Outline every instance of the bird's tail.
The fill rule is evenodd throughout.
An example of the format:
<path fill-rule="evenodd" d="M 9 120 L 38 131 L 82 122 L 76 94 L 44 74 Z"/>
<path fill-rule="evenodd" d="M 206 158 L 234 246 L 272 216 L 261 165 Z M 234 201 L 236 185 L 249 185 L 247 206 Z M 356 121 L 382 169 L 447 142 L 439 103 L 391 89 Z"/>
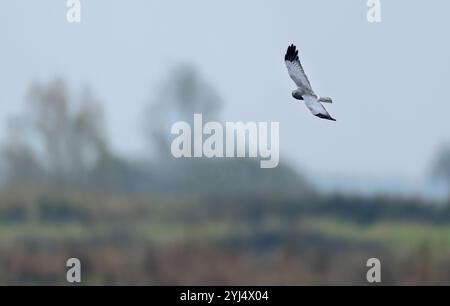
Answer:
<path fill-rule="evenodd" d="M 333 100 L 329 97 L 319 97 L 318 101 L 322 103 L 331 103 L 329 104 L 333 103 Z"/>

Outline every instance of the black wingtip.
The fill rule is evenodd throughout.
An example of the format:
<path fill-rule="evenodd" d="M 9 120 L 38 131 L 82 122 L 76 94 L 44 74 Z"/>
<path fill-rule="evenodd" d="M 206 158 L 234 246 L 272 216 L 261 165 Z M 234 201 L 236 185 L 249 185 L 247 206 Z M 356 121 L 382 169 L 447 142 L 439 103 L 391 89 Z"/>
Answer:
<path fill-rule="evenodd" d="M 322 119 L 324 119 L 332 121 L 336 121 L 336 119 L 331 117 L 332 116 L 327 115 L 329 116 L 322 114 L 317 114 L 316 116 Z"/>
<path fill-rule="evenodd" d="M 295 45 L 293 44 L 291 44 L 288 48 L 285 57 L 285 61 L 288 61 L 293 62 L 299 60 L 298 53 L 298 51 Z"/>

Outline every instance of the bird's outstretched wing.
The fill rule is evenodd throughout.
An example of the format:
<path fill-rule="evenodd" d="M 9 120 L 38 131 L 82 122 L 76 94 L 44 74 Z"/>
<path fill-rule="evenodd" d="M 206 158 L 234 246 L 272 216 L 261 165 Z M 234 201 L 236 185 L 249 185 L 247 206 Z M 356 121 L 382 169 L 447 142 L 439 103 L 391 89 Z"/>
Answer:
<path fill-rule="evenodd" d="M 318 117 L 322 119 L 333 120 L 331 121 L 336 121 L 336 119 L 332 118 L 323 105 L 318 101 L 318 97 L 314 95 L 304 95 L 303 98 L 305 102 L 306 105 L 313 115 Z"/>
<path fill-rule="evenodd" d="M 288 47 L 287 52 L 285 56 L 285 61 L 288 72 L 293 81 L 295 82 L 298 87 L 305 90 L 305 92 L 313 92 L 312 88 L 299 59 L 298 52 L 296 46 L 292 44 L 292 45 Z"/>

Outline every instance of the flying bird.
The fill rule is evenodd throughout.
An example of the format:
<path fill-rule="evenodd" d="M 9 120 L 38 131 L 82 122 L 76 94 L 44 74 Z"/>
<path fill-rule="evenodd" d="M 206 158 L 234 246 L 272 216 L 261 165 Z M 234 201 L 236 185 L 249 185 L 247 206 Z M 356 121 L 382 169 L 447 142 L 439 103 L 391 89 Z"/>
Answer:
<path fill-rule="evenodd" d="M 288 47 L 287 52 L 285 56 L 285 61 L 288 72 L 290 76 L 297 86 L 298 88 L 291 93 L 293 97 L 298 100 L 303 100 L 310 111 L 314 115 L 320 118 L 329 120 L 336 121 L 336 119 L 332 118 L 325 108 L 321 103 L 332 103 L 332 99 L 328 97 L 320 97 L 315 94 L 300 62 L 296 46 L 292 44 L 292 45 Z"/>

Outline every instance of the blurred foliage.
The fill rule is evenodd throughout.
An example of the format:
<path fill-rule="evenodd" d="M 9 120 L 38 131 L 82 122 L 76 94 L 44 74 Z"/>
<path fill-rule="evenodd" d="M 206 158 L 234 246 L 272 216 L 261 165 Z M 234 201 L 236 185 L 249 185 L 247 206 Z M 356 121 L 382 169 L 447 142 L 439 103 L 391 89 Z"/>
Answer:
<path fill-rule="evenodd" d="M 450 147 L 447 146 L 440 151 L 434 164 L 432 171 L 432 176 L 437 179 L 443 180 L 445 182 L 450 186 Z"/>
<path fill-rule="evenodd" d="M 223 195 L 143 196 L 125 196 L 80 192 L 61 192 L 46 190 L 6 190 L 0 193 L 0 284 L 65 284 L 64 261 L 71 256 L 82 259 L 85 284 L 365 284 L 365 261 L 372 257 L 381 258 L 383 265 L 384 284 L 450 284 L 448 256 L 450 252 L 450 205 L 430 207 L 418 200 L 405 200 L 398 202 L 389 198 L 366 199 L 353 196 L 332 195 L 328 196 L 272 193 L 268 192 Z"/>
<path fill-rule="evenodd" d="M 202 112 L 205 120 L 220 120 L 221 99 L 215 89 L 190 65 L 175 68 L 156 94 L 146 113 L 144 133 L 155 153 L 152 158 L 133 160 L 118 154 L 110 145 L 105 129 L 101 105 L 88 88 L 75 97 L 61 80 L 33 85 L 29 90 L 26 109 L 7 123 L 8 138 L 2 146 L 2 161 L 8 171 L 0 191 L 0 284 L 65 284 L 65 261 L 70 257 L 81 258 L 84 284 L 214 285 L 301 284 L 365 284 L 367 258 L 378 257 L 383 262 L 383 284 L 450 284 L 450 202 L 438 205 L 419 198 L 369 197 L 341 194 L 323 195 L 314 190 L 299 172 L 282 162 L 278 168 L 271 170 L 259 169 L 259 161 L 251 159 L 172 159 L 170 153 L 170 124 L 177 120 L 190 121 L 195 112 Z M 450 180 L 449 154 L 444 152 L 436 167 L 435 175 Z"/>
<path fill-rule="evenodd" d="M 84 90 L 79 99 L 72 99 L 68 92 L 64 83 L 60 79 L 45 85 L 35 84 L 30 88 L 25 111 L 20 115 L 10 119 L 8 126 L 8 138 L 3 148 L 3 154 L 7 168 L 10 184 L 46 184 L 62 188 L 76 186 L 89 186 L 92 181 L 99 173 L 104 174 L 99 168 L 106 163 L 110 163 L 114 158 L 107 143 L 103 128 L 103 115 L 100 105 L 93 97 L 89 89 Z"/>
<path fill-rule="evenodd" d="M 219 94 L 190 66 L 181 66 L 174 69 L 170 79 L 161 85 L 156 101 L 152 103 L 145 119 L 144 131 L 156 152 L 151 159 L 131 160 L 116 153 L 111 146 L 104 129 L 103 110 L 89 89 L 85 89 L 77 99 L 71 96 L 62 80 L 57 80 L 44 85 L 34 84 L 29 91 L 26 109 L 23 113 L 11 119 L 8 125 L 9 137 L 2 148 L 4 163 L 7 169 L 7 186 L 36 186 L 64 188 L 70 190 L 82 190 L 134 194 L 138 193 L 171 192 L 181 193 L 197 192 L 201 193 L 268 190 L 288 191 L 293 190 L 311 192 L 311 188 L 302 176 L 285 164 L 272 171 L 261 170 L 257 160 L 247 159 L 173 159 L 170 152 L 170 143 L 173 136 L 170 132 L 172 122 L 180 120 L 191 122 L 194 113 L 203 113 L 205 120 L 217 120 L 222 103 Z"/>

